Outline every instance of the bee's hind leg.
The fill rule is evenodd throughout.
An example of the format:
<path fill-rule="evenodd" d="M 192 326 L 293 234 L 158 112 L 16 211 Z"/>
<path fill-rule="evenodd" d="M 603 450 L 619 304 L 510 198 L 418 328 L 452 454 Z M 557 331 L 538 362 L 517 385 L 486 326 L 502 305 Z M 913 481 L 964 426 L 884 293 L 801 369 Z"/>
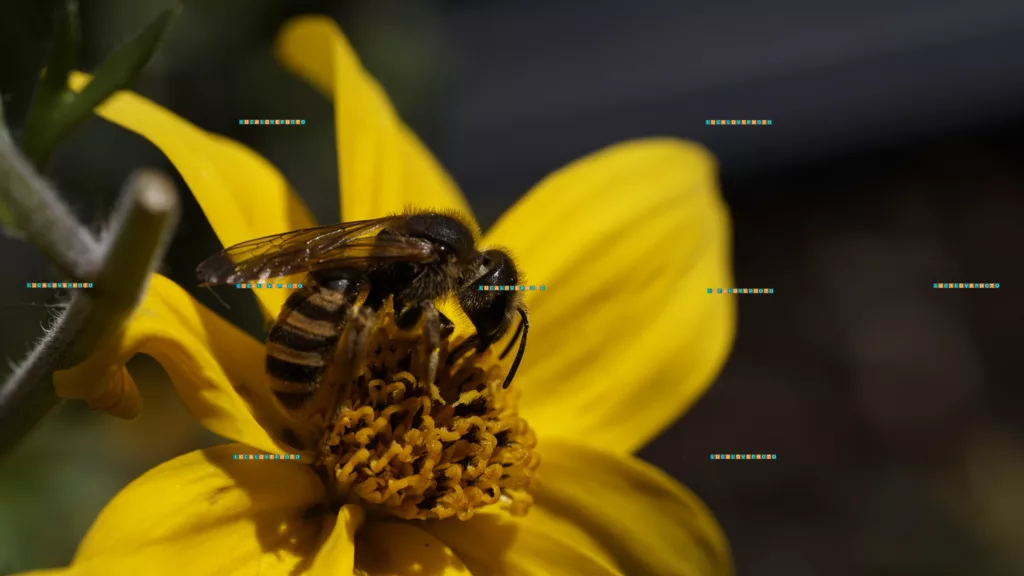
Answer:
<path fill-rule="evenodd" d="M 378 322 L 377 313 L 372 309 L 362 306 L 352 306 L 348 312 L 344 331 L 338 343 L 328 378 L 338 383 L 335 389 L 330 412 L 330 423 L 335 422 L 349 397 L 358 378 L 365 369 L 368 348 L 370 337 Z M 319 450 L 321 462 L 331 457 L 327 445 L 331 434 L 324 434 L 320 442 Z"/>
<path fill-rule="evenodd" d="M 440 353 L 440 342 L 454 331 L 454 323 L 437 310 L 433 302 L 426 300 L 416 304 L 410 305 L 403 308 L 396 318 L 396 325 L 403 330 L 413 330 L 422 318 L 423 322 L 422 333 L 423 334 L 421 361 L 426 363 L 424 367 L 427 376 L 425 384 L 428 388 L 434 385 L 438 369 Z"/>
<path fill-rule="evenodd" d="M 367 350 L 372 330 L 377 327 L 378 317 L 377 312 L 369 308 L 361 306 L 353 306 L 348 315 L 346 326 L 339 344 L 333 368 L 334 374 L 344 382 L 350 383 L 360 376 L 365 368 L 367 357 Z"/>

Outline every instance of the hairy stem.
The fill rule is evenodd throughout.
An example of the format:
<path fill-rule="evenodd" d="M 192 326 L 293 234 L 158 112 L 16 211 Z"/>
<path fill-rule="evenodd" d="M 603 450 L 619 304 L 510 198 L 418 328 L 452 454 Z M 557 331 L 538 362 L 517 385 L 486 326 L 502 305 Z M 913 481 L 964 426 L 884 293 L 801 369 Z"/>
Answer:
<path fill-rule="evenodd" d="M 94 348 L 117 334 L 141 298 L 152 272 L 164 256 L 179 215 L 178 198 L 171 180 L 161 173 L 153 170 L 139 170 L 130 177 L 125 187 L 107 235 L 104 239 L 102 264 L 96 276 L 95 288 L 84 293 L 90 297 L 92 305 L 90 320 L 81 327 L 75 337 L 79 345 L 71 350 L 72 356 L 62 368 L 79 362 Z"/>
<path fill-rule="evenodd" d="M 30 162 L 19 152 L 0 116 L 0 203 L 7 209 L 20 232 L 41 249 L 49 260 L 65 277 L 78 281 L 92 277 L 99 267 L 101 252 L 98 242 L 88 230 L 81 226 L 71 211 L 46 179 L 37 173 Z"/>
<path fill-rule="evenodd" d="M 94 282 L 94 289 L 75 293 L 69 305 L 26 359 L 0 387 L 0 456 L 6 455 L 57 403 L 51 380 L 52 373 L 82 360 L 98 345 L 117 336 L 142 295 L 152 271 L 163 257 L 178 217 L 178 199 L 171 180 L 156 171 L 138 171 L 125 186 L 113 219 L 102 241 L 98 240 L 75 219 L 68 208 L 11 143 L 7 130 L 0 122 L 0 192 L 18 227 L 44 251 L 58 267 L 78 281 Z"/>

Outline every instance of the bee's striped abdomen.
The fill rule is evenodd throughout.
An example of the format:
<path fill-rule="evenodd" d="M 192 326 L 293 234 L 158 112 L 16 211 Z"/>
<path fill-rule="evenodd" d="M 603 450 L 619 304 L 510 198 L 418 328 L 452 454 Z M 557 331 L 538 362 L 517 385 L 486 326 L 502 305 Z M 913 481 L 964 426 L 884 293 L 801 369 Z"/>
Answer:
<path fill-rule="evenodd" d="M 279 401 L 290 409 L 298 408 L 311 399 L 332 357 L 345 324 L 348 312 L 358 293 L 325 287 L 309 277 L 303 288 L 291 293 L 267 339 L 266 352 L 266 370 L 271 380 L 271 387 Z"/>

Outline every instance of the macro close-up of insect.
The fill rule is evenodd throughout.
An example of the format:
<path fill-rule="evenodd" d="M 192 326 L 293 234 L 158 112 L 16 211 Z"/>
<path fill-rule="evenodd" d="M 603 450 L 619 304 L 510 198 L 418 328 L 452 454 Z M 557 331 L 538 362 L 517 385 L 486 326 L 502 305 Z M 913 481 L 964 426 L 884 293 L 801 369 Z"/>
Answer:
<path fill-rule="evenodd" d="M 3 262 L 0 397 L 0 576 L 326 576 L 330 575 L 773 576 L 1023 575 L 1024 437 L 1015 318 L 1024 317 L 1023 273 L 1010 252 L 1024 219 L 1024 58 L 1024 2 L 830 3 L 598 2 L 328 1 L 189 2 L 184 0 L 13 0 L 0 5 L 0 253 Z"/>
<path fill-rule="evenodd" d="M 422 325 L 428 387 L 436 376 L 440 341 L 453 333 L 455 324 L 435 306 L 437 301 L 453 294 L 476 331 L 449 354 L 449 363 L 474 350 L 480 354 L 508 333 L 517 315 L 522 319 L 500 357 L 506 357 L 517 340 L 520 345 L 502 386 L 508 388 L 524 355 L 529 325 L 528 316 L 519 291 L 479 291 L 478 286 L 519 284 L 519 274 L 510 256 L 501 249 L 478 251 L 472 227 L 457 216 L 430 212 L 413 212 L 388 217 L 307 228 L 240 242 L 206 259 L 197 268 L 198 280 L 208 286 L 253 282 L 305 273 L 306 281 L 289 296 L 266 339 L 266 367 L 276 399 L 286 408 L 297 411 L 311 402 L 333 361 L 339 364 L 343 380 L 356 377 L 369 333 L 376 326 L 378 312 L 391 298 L 397 327 L 408 331 Z M 351 334 L 343 339 L 347 328 Z"/>

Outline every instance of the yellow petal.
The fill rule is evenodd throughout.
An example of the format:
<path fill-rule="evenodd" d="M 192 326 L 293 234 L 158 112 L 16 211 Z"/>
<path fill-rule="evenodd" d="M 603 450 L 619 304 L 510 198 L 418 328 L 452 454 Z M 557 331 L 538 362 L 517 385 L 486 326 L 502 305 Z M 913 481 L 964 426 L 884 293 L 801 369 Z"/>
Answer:
<path fill-rule="evenodd" d="M 324 541 L 318 545 L 314 537 L 303 541 L 304 547 L 317 549 L 311 562 L 308 556 L 297 560 L 279 553 L 277 559 L 245 562 L 226 572 L 217 564 L 193 567 L 196 571 L 188 574 L 216 576 L 235 574 L 241 575 L 258 574 L 262 576 L 295 576 L 299 574 L 311 576 L 353 575 L 355 554 L 353 547 L 356 532 L 364 520 L 364 513 L 358 506 L 346 505 L 341 508 L 336 519 L 332 518 L 323 522 Z M 139 572 L 139 560 L 133 556 L 111 558 L 101 554 L 87 560 L 77 559 L 72 566 L 23 573 L 16 576 L 133 576 L 137 574 L 162 574 L 167 572 Z M 233 546 L 233 542 L 225 545 Z"/>
<path fill-rule="evenodd" d="M 287 574 L 312 560 L 320 544 L 324 523 L 321 515 L 308 513 L 324 496 L 321 482 L 309 467 L 297 462 L 233 460 L 233 453 L 245 453 L 249 448 L 239 443 L 192 452 L 156 467 L 127 486 L 104 508 L 80 545 L 72 565 L 109 562 L 111 576 L 203 574 L 216 575 Z M 348 555 L 353 555 L 352 539 L 348 539 Z"/>
<path fill-rule="evenodd" d="M 264 158 L 241 144 L 204 130 L 158 105 L 132 92 L 122 91 L 116 93 L 95 110 L 100 116 L 146 138 L 164 153 L 179 172 L 198 202 L 217 236 L 224 246 L 259 237 L 314 225 L 314 221 L 303 203 L 280 172 Z M 275 318 L 288 294 L 282 290 L 256 290 L 265 314 Z M 73 71 L 68 82 L 78 92 L 91 82 L 91 75 Z"/>
<path fill-rule="evenodd" d="M 334 102 L 342 217 L 347 221 L 375 218 L 398 212 L 411 204 L 419 208 L 454 209 L 471 216 L 470 208 L 449 175 L 415 135 L 398 117 L 383 89 L 366 71 L 342 32 L 332 20 L 317 16 L 303 16 L 289 21 L 279 34 L 276 52 L 283 65 L 312 84 Z"/>
<path fill-rule="evenodd" d="M 544 576 L 556 574 L 577 574 L 591 576 L 607 576 L 625 574 L 615 564 L 614 559 L 587 533 L 567 520 L 536 506 L 525 516 L 513 516 L 495 506 L 480 511 L 467 521 L 439 521 L 429 525 L 428 530 L 453 550 L 473 574 L 498 574 Z"/>
<path fill-rule="evenodd" d="M 332 519 L 333 525 L 327 524 L 325 531 L 327 537 L 325 541 L 320 547 L 314 560 L 308 572 L 309 576 L 329 576 L 342 575 L 346 576 L 353 574 L 355 559 L 354 541 L 356 532 L 364 522 L 365 516 L 361 508 L 355 505 L 345 505 L 340 510 L 336 519 Z"/>
<path fill-rule="evenodd" d="M 697 399 L 717 375 L 731 347 L 735 326 L 735 302 L 732 296 L 706 294 L 708 287 L 731 287 L 730 225 L 726 208 L 719 193 L 714 159 L 702 146 L 671 139 L 649 139 L 619 144 L 585 157 L 550 175 L 513 206 L 484 238 L 484 242 L 510 247 L 529 283 L 547 288 L 524 293 L 532 317 L 527 352 L 515 385 L 523 392 L 520 412 L 542 437 L 569 437 L 624 452 L 636 450 L 671 423 Z"/>
<path fill-rule="evenodd" d="M 111 573 L 100 563 L 84 563 L 77 566 L 71 566 L 64 568 L 50 568 L 43 570 L 34 570 L 31 572 L 19 572 L 10 576 L 104 576 Z"/>
<path fill-rule="evenodd" d="M 109 410 L 122 417 L 134 417 L 138 412 L 138 402 L 118 403 L 119 399 L 139 397 L 134 382 L 126 377 L 125 363 L 136 354 L 146 354 L 156 359 L 168 374 L 189 411 L 208 429 L 224 437 L 239 441 L 268 452 L 292 452 L 274 442 L 254 417 L 242 395 L 254 404 L 270 395 L 263 369 L 264 347 L 250 336 L 206 308 L 166 277 L 153 275 L 143 299 L 116 340 L 100 347 L 85 361 L 69 369 L 56 373 L 53 381 L 60 397 L 86 400 L 93 408 Z"/>
<path fill-rule="evenodd" d="M 719 526 L 709 511 L 697 497 L 660 470 L 634 457 L 565 442 L 541 443 L 543 483 L 534 493 L 536 505 L 571 522 L 591 536 L 609 552 L 625 574 L 688 576 L 732 575 L 733 567 L 728 546 Z"/>
<path fill-rule="evenodd" d="M 419 526 L 407 523 L 384 521 L 370 523 L 357 533 L 356 540 L 355 568 L 368 576 L 408 576 L 428 574 L 432 576 L 467 576 L 471 574 L 451 549 Z"/>

